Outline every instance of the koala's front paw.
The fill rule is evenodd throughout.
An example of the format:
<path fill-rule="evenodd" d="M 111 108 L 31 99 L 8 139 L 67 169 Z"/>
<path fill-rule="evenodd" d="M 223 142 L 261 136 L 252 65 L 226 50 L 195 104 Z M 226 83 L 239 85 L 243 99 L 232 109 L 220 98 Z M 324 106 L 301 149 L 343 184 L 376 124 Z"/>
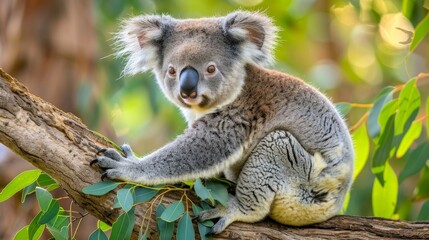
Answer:
<path fill-rule="evenodd" d="M 97 157 L 90 162 L 90 166 L 93 166 L 95 164 L 105 172 L 102 175 L 102 181 L 106 177 L 110 179 L 123 180 L 128 180 L 129 172 L 129 167 L 137 161 L 138 159 L 134 154 L 130 146 L 125 144 L 120 147 L 122 151 L 125 155 L 125 157 L 114 148 L 101 149 L 96 153 Z"/>

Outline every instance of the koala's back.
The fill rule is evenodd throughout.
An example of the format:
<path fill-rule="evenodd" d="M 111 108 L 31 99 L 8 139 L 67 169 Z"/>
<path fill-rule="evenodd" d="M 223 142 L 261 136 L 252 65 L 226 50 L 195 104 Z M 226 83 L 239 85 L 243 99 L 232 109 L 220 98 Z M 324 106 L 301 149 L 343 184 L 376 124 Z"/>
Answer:
<path fill-rule="evenodd" d="M 242 109 L 243 118 L 247 120 L 252 128 L 249 132 L 250 138 L 254 138 L 257 142 L 270 132 L 277 129 L 285 130 L 293 134 L 306 150 L 312 154 L 318 152 L 329 161 L 331 156 L 336 158 L 340 154 L 349 161 L 353 161 L 353 151 L 352 142 L 346 124 L 333 105 L 325 96 L 302 80 L 286 74 L 252 65 L 247 65 L 247 72 L 246 83 L 239 99 L 232 105 Z"/>

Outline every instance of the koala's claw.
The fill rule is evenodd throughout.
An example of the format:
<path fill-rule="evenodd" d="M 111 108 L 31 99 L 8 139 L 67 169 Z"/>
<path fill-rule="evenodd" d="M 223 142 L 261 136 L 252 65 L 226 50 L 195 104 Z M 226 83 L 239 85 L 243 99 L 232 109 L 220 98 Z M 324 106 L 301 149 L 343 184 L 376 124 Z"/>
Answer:
<path fill-rule="evenodd" d="M 92 167 L 93 165 L 98 163 L 98 159 L 97 158 L 92 160 L 91 160 L 89 165 Z"/>
<path fill-rule="evenodd" d="M 98 156 L 107 151 L 107 148 L 103 148 L 101 149 L 96 152 L 96 156 Z"/>
<path fill-rule="evenodd" d="M 104 182 L 107 177 L 108 179 L 107 172 L 105 172 L 101 174 L 101 181 Z"/>

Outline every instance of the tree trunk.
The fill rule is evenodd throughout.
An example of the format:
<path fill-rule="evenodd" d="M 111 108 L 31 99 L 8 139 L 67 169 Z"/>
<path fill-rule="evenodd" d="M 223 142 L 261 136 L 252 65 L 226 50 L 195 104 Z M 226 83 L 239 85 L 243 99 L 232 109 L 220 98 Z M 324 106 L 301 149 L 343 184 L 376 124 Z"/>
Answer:
<path fill-rule="evenodd" d="M 121 212 L 117 209 L 113 209 L 114 192 L 98 197 L 82 193 L 82 188 L 100 181 L 100 174 L 89 166 L 89 162 L 94 158 L 97 151 L 102 148 L 111 147 L 107 141 L 87 128 L 78 118 L 69 113 L 65 113 L 41 99 L 29 93 L 24 86 L 0 69 L 0 142 L 7 146 L 36 167 L 44 171 L 57 180 L 58 182 L 75 202 L 91 214 L 105 222 L 112 224 Z M 417 223 L 376 218 L 341 216 L 337 216 L 323 223 L 299 228 L 285 226 L 269 220 L 254 224 L 234 223 L 215 238 L 222 239 L 332 239 L 363 238 L 367 239 L 386 238 L 405 238 L 420 239 L 429 238 L 429 222 L 421 222 Z M 136 239 L 144 210 L 144 206 L 139 206 L 136 210 L 136 224 L 133 236 Z M 170 202 L 179 197 L 173 193 L 165 196 L 164 201 Z M 156 225 L 150 225 L 151 233 L 156 232 Z"/>

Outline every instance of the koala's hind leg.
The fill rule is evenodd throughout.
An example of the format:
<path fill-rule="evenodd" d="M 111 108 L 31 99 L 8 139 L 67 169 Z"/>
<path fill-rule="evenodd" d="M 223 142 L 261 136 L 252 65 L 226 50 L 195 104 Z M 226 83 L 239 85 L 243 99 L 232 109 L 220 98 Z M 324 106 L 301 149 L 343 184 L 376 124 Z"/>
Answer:
<path fill-rule="evenodd" d="M 304 173 L 306 168 L 310 172 L 310 166 L 303 166 L 304 162 L 294 158 L 293 156 L 302 158 L 304 154 L 306 157 L 311 157 L 307 152 L 303 153 L 301 147 L 297 150 L 292 144 L 288 134 L 284 131 L 274 131 L 261 140 L 244 165 L 237 181 L 236 196 L 230 197 L 227 209 L 219 205 L 215 209 L 202 212 L 199 217 L 201 221 L 220 217 L 220 220 L 212 227 L 212 233 L 218 233 L 224 230 L 230 224 L 235 221 L 250 222 L 256 222 L 265 218 L 270 212 L 277 192 L 283 188 L 286 175 L 293 176 L 298 174 L 285 171 L 297 171 L 298 169 Z"/>

